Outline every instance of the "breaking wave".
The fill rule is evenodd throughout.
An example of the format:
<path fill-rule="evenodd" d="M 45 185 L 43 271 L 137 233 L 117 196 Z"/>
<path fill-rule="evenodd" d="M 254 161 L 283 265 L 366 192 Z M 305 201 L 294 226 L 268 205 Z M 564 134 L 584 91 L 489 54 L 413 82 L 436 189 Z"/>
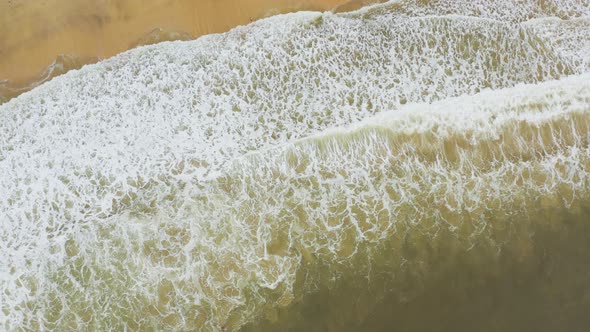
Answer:
<path fill-rule="evenodd" d="M 142 47 L 57 78 L 0 106 L 0 293 L 0 326 L 7 330 L 218 330 L 353 329 L 390 330 L 393 321 L 403 330 L 420 328 L 415 312 L 428 305 L 427 292 L 439 292 L 452 282 L 450 271 L 465 271 L 472 278 L 460 279 L 471 287 L 506 272 L 531 277 L 543 261 L 556 261 L 565 243 L 587 244 L 585 223 L 590 217 L 590 77 L 587 73 L 590 41 L 589 1 L 534 1 L 514 3 L 499 1 L 394 1 L 343 14 L 306 12 L 272 17 L 225 33 L 187 42 L 168 42 Z M 558 300 L 533 313 L 540 315 L 552 309 L 561 318 L 588 309 L 587 300 L 566 300 L 580 305 L 567 312 Z M 506 315 L 506 328 L 516 328 L 519 318 Z M 474 303 L 452 294 L 446 303 Z M 577 272 L 565 268 L 563 274 L 570 284 Z M 535 284 L 538 298 L 551 291 Z M 576 287 L 588 287 L 589 281 L 576 279 Z"/>

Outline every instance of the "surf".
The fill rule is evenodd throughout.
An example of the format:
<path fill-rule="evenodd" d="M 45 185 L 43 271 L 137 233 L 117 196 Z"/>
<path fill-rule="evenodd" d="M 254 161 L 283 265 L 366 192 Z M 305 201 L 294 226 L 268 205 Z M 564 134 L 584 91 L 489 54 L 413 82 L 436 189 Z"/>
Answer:
<path fill-rule="evenodd" d="M 474 276 L 471 286 L 495 276 L 501 290 L 511 282 L 497 275 L 515 273 L 530 279 L 543 258 L 579 263 L 585 256 L 559 257 L 568 244 L 583 244 L 585 231 L 570 235 L 569 229 L 585 230 L 588 213 L 588 137 L 590 94 L 587 53 L 587 5 L 584 1 L 556 7 L 525 3 L 513 10 L 484 3 L 412 3 L 395 1 L 341 14 L 306 12 L 271 17 L 231 31 L 186 42 L 167 42 L 139 48 L 62 75 L 0 106 L 0 246 L 4 261 L 0 266 L 1 324 L 5 329 L 64 329 L 273 330 L 287 328 L 377 329 L 387 310 L 400 310 L 400 302 L 424 306 L 427 288 L 441 293 L 459 270 Z M 446 301 L 468 309 L 467 300 L 447 294 Z M 410 316 L 395 318 L 411 327 L 420 323 Z M 553 240 L 555 229 L 568 234 L 568 241 Z M 565 265 L 563 280 L 576 279 Z M 314 306 L 322 315 L 308 316 Z M 507 322 L 518 322 L 518 317 L 507 315 Z M 557 253 L 543 256 L 548 247 Z M 363 302 L 350 305 L 353 296 Z"/>

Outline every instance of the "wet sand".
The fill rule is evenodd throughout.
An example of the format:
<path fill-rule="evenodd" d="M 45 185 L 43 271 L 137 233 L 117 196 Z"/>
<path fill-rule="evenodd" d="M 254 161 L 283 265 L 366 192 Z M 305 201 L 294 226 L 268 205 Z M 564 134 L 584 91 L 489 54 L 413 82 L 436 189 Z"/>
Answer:
<path fill-rule="evenodd" d="M 153 43 L 166 40 L 191 39 L 205 34 L 222 32 L 257 19 L 276 14 L 301 10 L 330 10 L 343 5 L 348 9 L 347 0 L 122 0 L 118 1 L 70 0 L 8 0 L 0 2 L 0 101 L 9 99 L 63 72 L 116 54 L 138 45 Z M 67 55 L 69 61 L 63 62 L 60 55 Z M 354 4 L 367 1 L 354 0 Z M 54 71 L 52 67 L 58 67 L 62 70 Z"/>

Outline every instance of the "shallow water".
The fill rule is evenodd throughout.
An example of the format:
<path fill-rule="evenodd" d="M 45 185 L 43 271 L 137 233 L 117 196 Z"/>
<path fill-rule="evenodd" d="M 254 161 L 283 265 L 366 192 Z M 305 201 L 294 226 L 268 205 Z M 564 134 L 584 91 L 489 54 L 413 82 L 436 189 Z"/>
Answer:
<path fill-rule="evenodd" d="M 243 331 L 276 331 L 280 330 L 323 331 L 499 331 L 518 331 L 532 329 L 539 331 L 585 331 L 590 321 L 586 314 L 590 305 L 588 294 L 588 249 L 590 211 L 587 206 L 573 213 L 570 209 L 554 210 L 540 210 L 537 215 L 515 218 L 510 222 L 517 223 L 534 218 L 553 225 L 531 227 L 529 238 L 513 239 L 504 244 L 501 252 L 490 252 L 489 248 L 476 246 L 467 251 L 458 251 L 453 248 L 457 240 L 452 234 L 443 234 L 437 243 L 417 236 L 410 239 L 419 241 L 419 256 L 411 252 L 417 248 L 406 247 L 399 251 L 406 255 L 420 259 L 419 263 L 409 264 L 395 273 L 387 272 L 376 281 L 367 282 L 362 276 L 343 278 L 330 288 L 325 288 L 306 296 L 293 308 L 276 310 L 269 313 L 263 322 L 248 325 Z"/>
<path fill-rule="evenodd" d="M 62 73 L 114 55 L 137 46 L 171 40 L 190 40 L 205 34 L 225 32 L 236 26 L 247 24 L 255 20 L 277 14 L 302 10 L 329 10 L 347 1 L 343 0 L 242 0 L 238 1 L 148 0 L 95 1 L 91 0 L 46 0 L 40 1 L 18 0 L 0 1 L 0 84 L 0 104 L 54 77 L 46 75 L 58 64 L 64 69 Z M 75 63 L 62 61 L 63 57 L 76 59 Z"/>
<path fill-rule="evenodd" d="M 64 75 L 0 106 L 0 199 L 0 250 L 6 263 L 0 264 L 0 325 L 7 330 L 150 330 L 261 331 L 289 330 L 460 331 L 585 330 L 590 302 L 589 230 L 590 210 L 590 80 L 587 55 L 590 3 L 583 1 L 509 3 L 501 1 L 395 1 L 341 14 L 308 12 L 272 17 L 232 31 L 187 42 L 164 43 L 143 47 Z"/>

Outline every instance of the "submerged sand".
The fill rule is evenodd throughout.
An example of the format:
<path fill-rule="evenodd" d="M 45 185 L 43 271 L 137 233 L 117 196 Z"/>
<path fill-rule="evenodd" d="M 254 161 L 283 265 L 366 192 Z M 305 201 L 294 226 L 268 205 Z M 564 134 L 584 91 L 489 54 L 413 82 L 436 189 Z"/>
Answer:
<path fill-rule="evenodd" d="M 315 10 L 322 11 L 349 7 L 348 1 L 344 0 L 137 0 L 104 1 L 84 0 L 49 0 L 41 1 L 19 0 L 0 1 L 0 103 L 21 93 L 52 77 L 91 62 L 117 54 L 135 46 L 167 40 L 190 39 L 206 34 L 222 32 L 257 19 L 275 14 L 303 10 Z M 62 61 L 61 55 L 67 55 L 68 61 Z M 352 3 L 365 3 L 357 0 Z"/>

